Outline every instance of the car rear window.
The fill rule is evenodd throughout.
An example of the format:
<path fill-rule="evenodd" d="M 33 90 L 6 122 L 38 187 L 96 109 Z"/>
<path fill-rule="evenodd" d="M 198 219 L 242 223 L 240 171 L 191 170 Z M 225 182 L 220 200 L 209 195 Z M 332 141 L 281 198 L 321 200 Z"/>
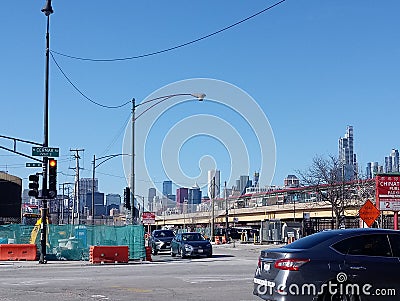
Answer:
<path fill-rule="evenodd" d="M 338 235 L 338 233 L 337 232 L 329 231 L 322 231 L 300 239 L 289 244 L 285 246 L 285 248 L 294 249 L 308 249 L 317 245 L 329 239 Z"/>
<path fill-rule="evenodd" d="M 173 237 L 175 236 L 173 231 L 171 230 L 164 230 L 160 231 L 154 232 L 154 237 Z"/>
<path fill-rule="evenodd" d="M 182 234 L 182 239 L 185 241 L 198 241 L 205 240 L 205 238 L 199 233 L 195 233 L 191 234 Z"/>

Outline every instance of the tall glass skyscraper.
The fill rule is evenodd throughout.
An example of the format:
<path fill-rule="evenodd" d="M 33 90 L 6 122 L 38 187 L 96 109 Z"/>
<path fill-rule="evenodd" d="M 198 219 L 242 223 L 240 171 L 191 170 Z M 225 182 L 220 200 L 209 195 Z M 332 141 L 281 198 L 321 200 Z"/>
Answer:
<path fill-rule="evenodd" d="M 339 165 L 343 168 L 344 180 L 351 180 L 355 179 L 357 175 L 357 171 L 358 167 L 357 166 L 356 155 L 354 152 L 354 144 L 353 127 L 348 125 L 345 136 L 339 139 Z"/>
<path fill-rule="evenodd" d="M 396 149 L 392 149 L 392 150 L 389 156 L 387 157 L 385 157 L 384 169 L 385 173 L 398 172 L 399 172 L 399 151 Z"/>
<path fill-rule="evenodd" d="M 172 195 L 172 181 L 168 180 L 167 180 L 163 182 L 163 195 L 167 197 L 170 195 Z"/>

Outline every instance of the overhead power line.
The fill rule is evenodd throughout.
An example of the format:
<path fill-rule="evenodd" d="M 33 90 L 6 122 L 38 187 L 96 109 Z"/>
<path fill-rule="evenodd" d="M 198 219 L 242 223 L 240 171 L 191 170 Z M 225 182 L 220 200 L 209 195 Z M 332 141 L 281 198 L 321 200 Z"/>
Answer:
<path fill-rule="evenodd" d="M 53 60 L 59 70 L 67 81 L 72 85 L 74 89 L 86 99 L 92 103 L 98 106 L 105 108 L 111 109 L 115 109 L 123 107 L 131 103 L 131 101 L 128 101 L 120 105 L 114 106 L 109 106 L 101 104 L 93 100 L 84 94 L 70 79 L 63 70 L 54 57 L 52 53 L 50 53 Z"/>
<path fill-rule="evenodd" d="M 74 56 L 55 51 L 56 50 L 50 50 L 52 53 L 72 59 L 85 61 L 100 62 L 108 62 L 123 61 L 143 58 L 160 54 L 168 52 L 190 45 L 211 37 L 241 24 L 249 20 L 254 18 L 259 15 L 264 13 L 273 8 L 286 1 L 287 0 L 282 0 L 250 16 L 237 22 L 214 32 L 193 40 L 182 44 L 161 50 L 135 56 L 117 58 L 101 59 L 89 58 Z"/>

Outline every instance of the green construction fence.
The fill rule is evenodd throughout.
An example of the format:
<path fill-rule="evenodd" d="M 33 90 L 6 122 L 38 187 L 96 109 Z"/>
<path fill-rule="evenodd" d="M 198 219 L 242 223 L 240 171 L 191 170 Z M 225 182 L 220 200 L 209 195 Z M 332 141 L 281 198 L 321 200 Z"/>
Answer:
<path fill-rule="evenodd" d="M 47 246 L 46 251 L 48 260 L 89 260 L 89 252 L 90 246 L 100 245 L 105 246 L 129 246 L 129 260 L 138 260 L 145 259 L 145 252 L 144 227 L 140 225 L 112 226 L 102 225 L 57 225 L 49 224 L 47 230 Z M 14 243 L 17 244 L 26 244 L 30 242 L 31 238 L 35 238 L 35 242 L 40 250 L 40 229 L 33 226 L 15 224 L 0 226 L 0 244 Z"/>

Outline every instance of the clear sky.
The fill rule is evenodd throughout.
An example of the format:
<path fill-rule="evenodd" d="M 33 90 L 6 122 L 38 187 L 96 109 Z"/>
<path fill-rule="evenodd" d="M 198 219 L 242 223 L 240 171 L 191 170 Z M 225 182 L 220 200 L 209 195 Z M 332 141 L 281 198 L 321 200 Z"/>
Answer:
<path fill-rule="evenodd" d="M 221 170 L 221 180 L 232 186 L 242 173 L 263 170 L 261 184 L 282 185 L 285 176 L 307 168 L 315 155 L 337 155 L 338 139 L 344 135 L 347 124 L 354 127 L 355 151 L 363 171 L 367 162 L 377 161 L 381 164 L 392 148 L 399 148 L 400 50 L 400 4 L 399 0 L 309 1 L 288 0 L 238 25 L 189 45 L 155 55 L 145 55 L 180 45 L 207 36 L 263 10 L 280 1 L 102 1 L 52 0 L 54 12 L 50 18 L 50 48 L 57 63 L 72 82 L 86 97 L 104 106 L 118 106 L 135 98 L 137 104 L 146 99 L 167 94 L 205 92 L 207 96 L 203 104 L 187 98 L 172 98 L 144 113 L 136 122 L 136 193 L 147 196 L 147 189 L 155 184 L 159 190 L 168 176 L 185 186 L 192 186 L 196 181 L 201 187 L 207 183 L 206 170 L 214 166 Z M 0 63 L 1 135 L 43 143 L 43 116 L 46 18 L 41 10 L 46 0 L 23 0 L 19 1 L 3 1 L 0 13 L 0 30 L 1 34 Z M 93 154 L 97 157 L 125 152 L 130 142 L 124 138 L 126 130 L 129 137 L 131 105 L 110 109 L 94 104 L 82 96 L 66 79 L 51 58 L 50 63 L 50 120 L 49 145 L 60 148 L 58 183 L 73 181 L 75 161 L 69 149 L 81 149 L 81 177 L 91 177 Z M 117 157 L 100 165 L 96 170 L 100 192 L 121 194 L 129 179 L 130 157 L 125 157 L 125 175 L 122 157 Z M 22 178 L 26 189 L 28 175 L 39 170 L 24 167 L 28 159 L 0 150 L 0 169 Z M 72 59 L 56 53 L 84 58 L 109 59 L 144 56 L 140 58 L 107 62 L 97 62 Z M 31 146 L 18 143 L 17 150 L 30 154 Z M 13 147 L 9 141 L 0 138 L 0 146 Z M 223 96 L 217 96 L 219 89 L 227 88 Z"/>

